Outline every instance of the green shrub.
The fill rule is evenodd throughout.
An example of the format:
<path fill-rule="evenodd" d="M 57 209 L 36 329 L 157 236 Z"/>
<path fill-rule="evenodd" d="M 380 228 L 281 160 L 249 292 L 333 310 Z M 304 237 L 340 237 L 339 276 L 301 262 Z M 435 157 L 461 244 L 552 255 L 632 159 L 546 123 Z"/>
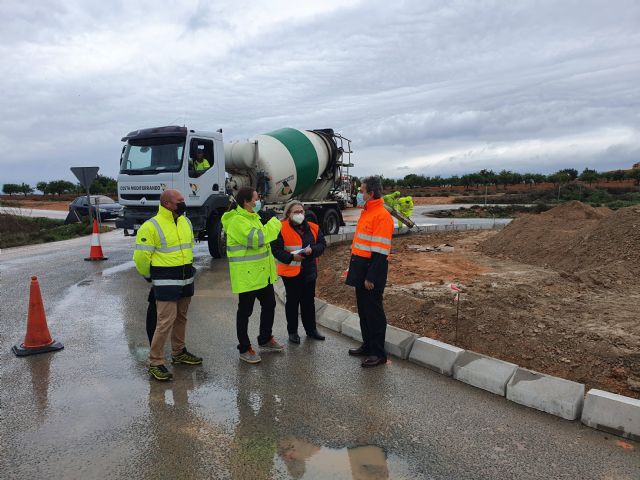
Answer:
<path fill-rule="evenodd" d="M 34 218 L 4 213 L 0 213 L 0 248 L 7 248 L 31 244 L 36 244 L 64 240 L 81 236 L 92 234 L 92 226 L 85 222 L 65 225 L 63 220 L 35 217 Z M 102 227 L 102 231 L 109 231 L 110 227 Z"/>

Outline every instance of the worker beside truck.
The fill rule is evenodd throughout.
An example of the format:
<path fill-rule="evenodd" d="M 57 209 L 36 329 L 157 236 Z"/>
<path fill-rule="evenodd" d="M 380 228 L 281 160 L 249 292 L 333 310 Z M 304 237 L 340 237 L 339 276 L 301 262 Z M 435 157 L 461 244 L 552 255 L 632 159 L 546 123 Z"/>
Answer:
<path fill-rule="evenodd" d="M 192 264 L 194 240 L 191 223 L 184 215 L 186 208 L 183 195 L 178 190 L 168 189 L 161 194 L 157 215 L 144 223 L 138 231 L 133 258 L 137 270 L 153 287 L 157 310 L 157 322 L 152 336 L 149 357 L 149 374 L 154 378 L 161 381 L 171 380 L 173 376 L 165 366 L 164 350 L 166 339 L 170 334 L 172 351 L 172 362 L 199 366 L 203 359 L 188 352 L 185 346 L 185 340 L 188 308 L 194 292 L 194 283 L 195 269 Z"/>
<path fill-rule="evenodd" d="M 222 223 L 227 237 L 226 246 L 232 291 L 239 296 L 236 324 L 240 359 L 248 363 L 259 363 L 262 357 L 254 350 L 248 335 L 248 324 L 256 299 L 260 302 L 261 309 L 259 334 L 257 341 L 261 351 L 280 352 L 285 348 L 276 341 L 272 334 L 276 303 L 273 285 L 278 278 L 270 244 L 276 239 L 281 228 L 281 223 L 276 217 L 272 217 L 263 225 L 258 214 L 262 206 L 257 191 L 251 187 L 241 187 L 235 198 L 237 205 L 222 216 Z"/>

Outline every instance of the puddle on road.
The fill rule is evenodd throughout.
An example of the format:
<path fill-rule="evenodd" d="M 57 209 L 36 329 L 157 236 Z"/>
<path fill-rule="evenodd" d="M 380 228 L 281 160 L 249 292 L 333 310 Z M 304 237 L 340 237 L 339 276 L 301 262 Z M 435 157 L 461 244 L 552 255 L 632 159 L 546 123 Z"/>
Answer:
<path fill-rule="evenodd" d="M 295 479 L 316 478 L 340 478 L 360 480 L 384 480 L 390 478 L 386 455 L 383 449 L 377 446 L 368 445 L 349 448 L 333 449 L 315 445 L 300 439 L 290 438 L 280 442 L 278 453 L 284 463 L 289 474 Z"/>

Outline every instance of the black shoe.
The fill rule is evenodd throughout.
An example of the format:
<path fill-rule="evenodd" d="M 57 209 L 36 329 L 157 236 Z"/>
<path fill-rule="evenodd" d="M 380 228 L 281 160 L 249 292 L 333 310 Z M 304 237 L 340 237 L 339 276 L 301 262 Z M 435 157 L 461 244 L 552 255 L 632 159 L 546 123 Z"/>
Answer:
<path fill-rule="evenodd" d="M 323 341 L 325 340 L 325 336 L 321 335 L 317 330 L 312 331 L 314 332 L 308 333 L 307 332 L 307 336 L 314 339 Z"/>
<path fill-rule="evenodd" d="M 296 333 L 290 333 L 288 337 L 288 338 L 291 343 L 300 344 L 301 340 L 299 335 Z"/>
<path fill-rule="evenodd" d="M 386 364 L 387 359 L 383 357 L 373 356 L 368 356 L 361 364 L 361 366 L 366 368 L 370 367 L 374 367 L 380 365 Z"/>
<path fill-rule="evenodd" d="M 354 356 L 367 356 L 368 354 L 364 347 L 365 346 L 359 346 L 361 347 L 349 349 L 348 351 L 349 355 Z"/>

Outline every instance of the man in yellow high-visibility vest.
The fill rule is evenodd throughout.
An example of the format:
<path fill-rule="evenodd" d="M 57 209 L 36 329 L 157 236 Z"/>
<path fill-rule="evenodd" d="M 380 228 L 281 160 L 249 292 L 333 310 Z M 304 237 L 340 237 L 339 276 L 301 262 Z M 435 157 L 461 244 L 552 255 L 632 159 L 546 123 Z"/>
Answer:
<path fill-rule="evenodd" d="M 148 281 L 152 283 L 157 307 L 157 323 L 151 342 L 149 357 L 149 374 L 154 378 L 161 381 L 171 380 L 173 376 L 165 366 L 164 351 L 165 342 L 171 331 L 172 363 L 195 365 L 203 363 L 201 358 L 188 352 L 185 346 L 185 338 L 188 308 L 194 292 L 194 278 L 193 255 L 194 237 L 191 223 L 185 215 L 186 205 L 183 195 L 178 190 L 168 189 L 161 194 L 158 214 L 144 223 L 138 231 L 133 259 L 139 273 Z"/>

